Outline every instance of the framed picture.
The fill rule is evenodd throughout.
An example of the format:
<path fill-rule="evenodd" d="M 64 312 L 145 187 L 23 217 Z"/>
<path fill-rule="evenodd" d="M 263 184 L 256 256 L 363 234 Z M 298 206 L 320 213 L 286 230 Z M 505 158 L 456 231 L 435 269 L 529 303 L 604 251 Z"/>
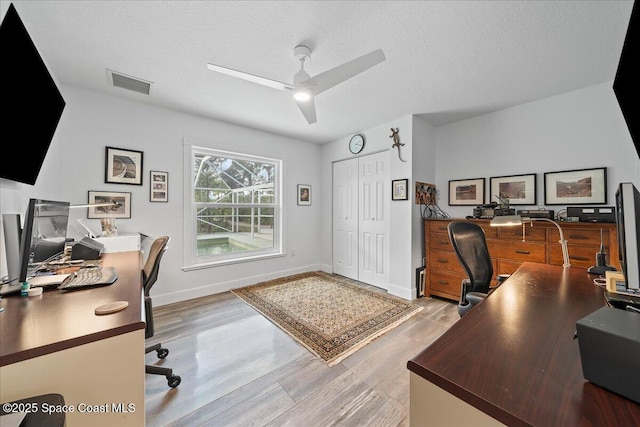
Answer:
<path fill-rule="evenodd" d="M 106 147 L 105 160 L 105 183 L 129 184 L 134 185 L 142 185 L 143 177 L 142 178 L 143 168 L 143 152 L 125 149 L 110 147 Z"/>
<path fill-rule="evenodd" d="M 392 200 L 408 200 L 408 179 L 400 179 L 392 181 Z"/>
<path fill-rule="evenodd" d="M 536 205 L 536 174 L 524 174 L 518 175 L 490 177 L 490 193 L 489 202 L 495 202 L 500 203 L 500 198 L 509 200 L 509 205 Z"/>
<path fill-rule="evenodd" d="M 449 180 L 449 206 L 460 205 L 477 205 L 484 204 L 484 200 L 485 178 L 474 178 L 476 179 L 454 180 Z"/>
<path fill-rule="evenodd" d="M 150 202 L 168 202 L 168 172 L 158 171 L 150 171 Z"/>
<path fill-rule="evenodd" d="M 104 218 L 121 218 L 126 219 L 131 218 L 131 192 L 116 192 L 88 191 L 88 204 L 93 205 L 106 205 L 104 206 L 89 206 L 88 211 L 87 218 L 91 219 Z"/>
<path fill-rule="evenodd" d="M 297 187 L 297 204 L 303 206 L 311 206 L 311 186 L 307 185 L 299 184 Z"/>
<path fill-rule="evenodd" d="M 586 169 L 554 172 L 548 172 L 544 174 L 545 201 L 545 205 L 572 205 L 595 204 L 607 204 L 607 184 L 606 167 L 601 168 Z"/>

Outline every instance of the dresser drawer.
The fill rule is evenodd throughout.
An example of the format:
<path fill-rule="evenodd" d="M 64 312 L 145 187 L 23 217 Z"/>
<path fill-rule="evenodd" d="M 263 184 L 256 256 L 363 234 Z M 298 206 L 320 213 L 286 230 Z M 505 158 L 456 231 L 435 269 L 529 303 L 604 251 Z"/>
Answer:
<path fill-rule="evenodd" d="M 429 275 L 430 293 L 433 294 L 452 297 L 452 299 L 459 299 L 460 295 L 462 281 L 466 278 L 465 274 L 456 273 L 442 270 L 430 270 Z"/>
<path fill-rule="evenodd" d="M 588 245 L 594 245 L 599 246 L 601 241 L 600 230 L 598 229 L 579 229 L 563 228 L 564 237 L 569 244 Z M 555 228 L 549 228 L 548 231 L 549 235 L 548 238 L 548 242 L 558 242 L 560 239 L 559 231 Z M 609 242 L 609 230 L 603 230 L 603 242 Z"/>
<path fill-rule="evenodd" d="M 500 259 L 497 263 L 498 267 L 495 274 L 513 274 L 520 266 L 524 261 L 517 261 Z"/>
<path fill-rule="evenodd" d="M 492 258 L 505 258 L 509 260 L 526 261 L 541 263 L 546 263 L 546 243 L 511 241 L 508 244 L 500 241 L 492 241 L 488 242 L 490 254 L 491 254 Z"/>
<path fill-rule="evenodd" d="M 449 251 L 435 250 L 435 249 L 430 252 L 429 256 L 428 263 L 430 269 L 452 271 L 459 273 L 465 273 L 454 251 Z"/>
<path fill-rule="evenodd" d="M 572 267 L 585 268 L 595 265 L 596 252 L 599 252 L 599 246 L 582 246 L 569 244 L 568 247 L 569 260 Z M 549 264 L 559 265 L 563 265 L 563 258 L 561 245 L 557 243 L 554 245 L 550 245 L 549 250 L 550 257 Z M 609 253 L 608 248 L 606 250 L 607 256 Z M 609 264 L 609 259 L 606 260 Z"/>
<path fill-rule="evenodd" d="M 430 232 L 428 237 L 430 249 L 435 250 L 439 250 L 454 251 L 450 241 L 448 234 L 434 233 Z"/>
<path fill-rule="evenodd" d="M 441 233 L 448 234 L 448 230 L 447 228 L 449 223 L 453 222 L 451 221 L 442 221 L 438 220 L 440 221 L 432 221 L 428 222 L 429 226 L 429 230 L 427 230 L 431 233 Z"/>
<path fill-rule="evenodd" d="M 540 227 L 532 226 L 525 224 L 524 229 L 525 237 L 525 241 L 533 241 L 546 242 L 546 237 L 547 231 L 545 227 Z M 518 240 L 522 241 L 523 237 L 523 226 L 515 226 L 513 227 L 498 227 L 498 238 L 503 239 L 514 240 Z"/>

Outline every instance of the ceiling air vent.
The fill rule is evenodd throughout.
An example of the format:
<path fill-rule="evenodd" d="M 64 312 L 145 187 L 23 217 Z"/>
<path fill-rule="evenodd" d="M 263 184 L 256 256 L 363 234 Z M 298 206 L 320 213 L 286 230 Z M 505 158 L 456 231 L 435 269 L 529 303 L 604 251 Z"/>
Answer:
<path fill-rule="evenodd" d="M 113 86 L 133 91 L 147 95 L 151 94 L 150 93 L 152 82 L 147 81 L 120 73 L 112 70 L 107 69 L 107 74 L 109 82 Z"/>

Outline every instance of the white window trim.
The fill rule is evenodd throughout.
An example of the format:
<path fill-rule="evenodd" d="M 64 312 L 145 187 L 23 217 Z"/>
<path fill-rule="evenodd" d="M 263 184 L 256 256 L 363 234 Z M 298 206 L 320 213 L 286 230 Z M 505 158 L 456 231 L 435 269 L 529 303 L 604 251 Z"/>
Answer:
<path fill-rule="evenodd" d="M 196 145 L 191 143 L 192 140 L 185 138 L 183 149 L 183 164 L 184 200 L 183 207 L 184 219 L 183 224 L 184 246 L 183 271 L 188 271 L 240 263 L 257 261 L 266 259 L 286 256 L 283 242 L 284 226 L 283 193 L 284 172 L 283 167 L 283 160 L 262 156 L 256 156 Z M 195 152 L 204 152 L 222 154 L 242 159 L 273 162 L 277 168 L 277 173 L 275 186 L 276 190 L 274 208 L 274 213 L 278 221 L 274 226 L 273 248 L 262 251 L 250 251 L 243 256 L 231 255 L 225 258 L 216 257 L 210 261 L 203 262 L 197 257 L 196 248 L 196 228 L 192 182 L 194 178 L 192 158 Z"/>

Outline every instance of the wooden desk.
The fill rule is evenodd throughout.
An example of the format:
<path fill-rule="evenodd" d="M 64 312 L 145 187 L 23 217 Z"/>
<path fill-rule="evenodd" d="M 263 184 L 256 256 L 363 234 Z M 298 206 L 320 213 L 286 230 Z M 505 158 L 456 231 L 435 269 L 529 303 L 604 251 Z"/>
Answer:
<path fill-rule="evenodd" d="M 67 426 L 114 425 L 144 425 L 144 344 L 144 314 L 142 294 L 141 256 L 139 251 L 104 254 L 102 266 L 115 266 L 119 278 L 113 285 L 62 293 L 57 290 L 48 290 L 38 297 L 5 296 L 1 302 L 4 312 L 0 313 L 0 401 L 4 402 L 47 393 L 58 393 L 64 396 L 65 404 L 73 406 L 74 411 L 66 414 Z M 129 301 L 128 307 L 120 312 L 99 316 L 94 314 L 95 308 L 103 304 L 119 300 Z"/>
<path fill-rule="evenodd" d="M 623 426 L 640 425 L 640 405 L 588 382 L 583 377 L 578 341 L 573 339 L 576 321 L 605 305 L 602 289 L 592 283 L 592 277 L 582 269 L 531 263 L 525 263 L 485 301 L 473 309 L 430 346 L 407 363 L 410 373 L 410 425 L 415 426 L 505 425 L 514 426 Z"/>

